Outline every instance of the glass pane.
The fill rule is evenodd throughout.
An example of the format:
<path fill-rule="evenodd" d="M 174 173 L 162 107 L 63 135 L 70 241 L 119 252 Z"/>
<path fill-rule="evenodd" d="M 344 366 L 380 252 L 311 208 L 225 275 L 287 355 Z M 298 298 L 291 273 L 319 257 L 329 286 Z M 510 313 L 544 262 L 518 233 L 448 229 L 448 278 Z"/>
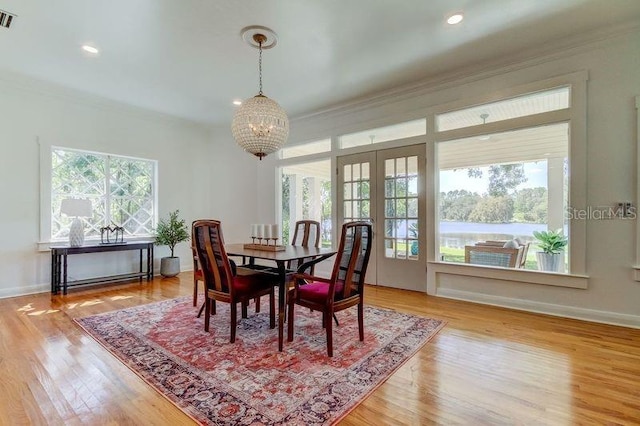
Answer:
<path fill-rule="evenodd" d="M 329 152 L 331 149 L 331 138 L 323 139 L 323 140 L 306 143 L 293 146 L 289 146 L 282 148 L 281 153 L 281 158 L 289 158 L 325 152 Z"/>
<path fill-rule="evenodd" d="M 396 199 L 396 216 L 402 218 L 406 217 L 407 212 L 406 205 L 406 199 Z"/>
<path fill-rule="evenodd" d="M 343 198 L 346 199 L 352 199 L 352 184 L 350 183 L 345 183 L 344 186 L 344 191 Z"/>
<path fill-rule="evenodd" d="M 418 171 L 417 156 L 412 156 L 407 158 L 407 171 L 409 175 L 413 175 L 417 176 L 418 175 Z"/>
<path fill-rule="evenodd" d="M 363 181 L 361 184 L 361 198 L 365 199 L 369 199 L 370 197 L 370 182 L 368 181 Z"/>
<path fill-rule="evenodd" d="M 406 158 L 402 157 L 403 158 L 397 158 L 396 161 L 396 176 L 402 176 L 406 175 Z"/>
<path fill-rule="evenodd" d="M 363 219 L 367 219 L 371 217 L 370 210 L 370 202 L 368 201 L 363 201 L 361 202 L 362 212 L 362 217 Z"/>
<path fill-rule="evenodd" d="M 344 166 L 344 182 L 349 182 L 353 180 L 352 177 L 352 165 L 349 164 Z"/>
<path fill-rule="evenodd" d="M 568 151 L 568 123 L 559 123 L 490 135 L 490 139 L 468 138 L 440 143 L 436 145 L 439 169 L 437 194 L 439 243 L 439 253 L 451 262 L 465 262 L 465 246 L 473 246 L 495 241 L 499 244 L 511 241 L 527 253 L 519 267 L 534 270 L 538 269 L 536 257 L 537 243 L 533 231 L 555 230 L 561 227 L 568 236 L 568 199 L 570 178 Z M 567 271 L 568 258 L 565 254 L 560 273 Z"/>
<path fill-rule="evenodd" d="M 360 218 L 360 212 L 361 202 L 359 201 L 354 201 L 353 204 L 353 218 L 358 219 Z"/>
<path fill-rule="evenodd" d="M 360 199 L 361 197 L 361 184 L 360 182 L 357 182 L 353 183 L 353 198 L 356 199 Z"/>
<path fill-rule="evenodd" d="M 361 165 L 359 164 L 354 164 L 353 167 L 353 181 L 355 181 L 359 180 L 361 175 L 360 171 L 361 169 Z"/>
<path fill-rule="evenodd" d="M 417 198 L 411 198 L 407 200 L 407 216 L 410 217 L 418 217 L 418 202 Z"/>
<path fill-rule="evenodd" d="M 393 220 L 387 220 L 389 219 L 385 220 L 385 237 L 389 237 L 390 238 L 394 236 L 394 225 Z"/>
<path fill-rule="evenodd" d="M 408 179 L 407 188 L 407 195 L 412 196 L 417 196 L 418 194 L 418 189 L 417 184 L 418 186 L 418 180 L 417 176 L 413 176 Z"/>
<path fill-rule="evenodd" d="M 518 97 L 442 114 L 436 115 L 436 125 L 437 131 L 443 131 L 462 128 L 489 123 L 546 112 L 569 108 L 570 87 L 561 87 L 546 91 L 533 93 Z"/>
<path fill-rule="evenodd" d="M 353 217 L 352 202 L 350 201 L 345 201 L 344 204 L 344 214 L 345 218 L 351 218 Z"/>
<path fill-rule="evenodd" d="M 405 197 L 407 194 L 407 182 L 406 178 L 402 177 L 396 179 L 396 192 L 395 196 L 398 197 Z"/>
<path fill-rule="evenodd" d="M 397 258 L 406 259 L 407 257 L 407 240 L 405 239 L 398 239 L 397 241 L 396 254 Z"/>
<path fill-rule="evenodd" d="M 363 131 L 340 136 L 339 139 L 340 148 L 346 148 L 358 146 L 368 145 L 422 135 L 426 135 L 426 119 L 422 118 L 416 120 Z"/>
<path fill-rule="evenodd" d="M 385 239 L 385 257 L 388 258 L 395 258 L 395 256 L 394 243 L 393 245 L 394 240 L 389 239 Z"/>
<path fill-rule="evenodd" d="M 386 160 L 385 161 L 385 177 L 394 177 L 395 175 L 395 163 L 393 159 L 388 159 Z"/>
<path fill-rule="evenodd" d="M 393 179 L 386 179 L 385 182 L 385 197 L 390 198 L 395 196 L 395 180 Z"/>
<path fill-rule="evenodd" d="M 361 175 L 362 179 L 366 180 L 370 179 L 370 164 L 368 163 L 362 163 Z"/>
<path fill-rule="evenodd" d="M 392 218 L 396 217 L 395 210 L 395 202 L 394 198 L 389 200 L 385 200 L 385 217 L 390 218 Z"/>
<path fill-rule="evenodd" d="M 417 239 L 419 236 L 418 225 L 418 221 L 416 220 L 411 220 L 411 219 L 407 221 L 408 232 L 407 236 L 413 239 Z"/>

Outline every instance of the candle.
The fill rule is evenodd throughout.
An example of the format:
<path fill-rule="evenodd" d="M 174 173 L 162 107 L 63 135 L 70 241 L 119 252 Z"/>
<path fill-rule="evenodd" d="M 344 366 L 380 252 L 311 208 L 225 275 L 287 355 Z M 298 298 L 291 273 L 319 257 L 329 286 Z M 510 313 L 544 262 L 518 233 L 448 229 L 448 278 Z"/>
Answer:
<path fill-rule="evenodd" d="M 262 224 L 258 224 L 257 226 L 257 230 L 256 234 L 257 238 L 263 238 L 264 236 L 264 225 Z"/>
<path fill-rule="evenodd" d="M 277 224 L 272 224 L 271 227 L 271 234 L 273 239 L 277 239 L 279 235 L 279 228 Z"/>
<path fill-rule="evenodd" d="M 272 229 L 271 225 L 263 225 L 264 227 L 264 237 L 268 239 L 272 238 Z"/>
<path fill-rule="evenodd" d="M 252 224 L 251 227 L 251 236 L 252 238 L 256 238 L 258 233 L 258 224 Z"/>

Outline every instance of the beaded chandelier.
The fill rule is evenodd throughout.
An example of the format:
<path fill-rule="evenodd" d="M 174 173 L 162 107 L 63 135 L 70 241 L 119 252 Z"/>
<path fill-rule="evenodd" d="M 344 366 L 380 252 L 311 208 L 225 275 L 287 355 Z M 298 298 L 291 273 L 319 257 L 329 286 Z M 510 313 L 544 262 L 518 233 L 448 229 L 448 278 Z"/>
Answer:
<path fill-rule="evenodd" d="M 268 39 L 262 32 L 267 33 L 274 38 L 276 34 L 264 27 L 250 27 L 243 32 L 243 37 L 251 46 L 259 48 L 259 93 L 255 96 L 244 101 L 239 109 L 235 112 L 232 122 L 232 134 L 237 143 L 246 151 L 256 156 L 261 160 L 265 156 L 278 150 L 286 143 L 289 133 L 289 122 L 285 111 L 274 101 L 263 94 L 262 87 L 262 54 L 263 48 L 270 48 L 275 45 L 275 37 L 269 44 L 265 45 Z M 250 31 L 263 31 L 253 33 Z"/>

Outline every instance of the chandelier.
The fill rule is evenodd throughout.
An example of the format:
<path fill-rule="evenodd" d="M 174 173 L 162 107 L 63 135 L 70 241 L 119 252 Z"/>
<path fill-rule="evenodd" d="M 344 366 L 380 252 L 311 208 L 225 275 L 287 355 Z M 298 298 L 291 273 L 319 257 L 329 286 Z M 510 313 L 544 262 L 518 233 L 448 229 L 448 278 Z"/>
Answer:
<path fill-rule="evenodd" d="M 235 112 L 232 122 L 232 134 L 237 143 L 246 151 L 256 156 L 261 160 L 265 156 L 278 150 L 286 143 L 289 132 L 289 122 L 285 112 L 278 103 L 264 95 L 262 89 L 262 51 L 273 47 L 276 43 L 276 35 L 272 30 L 259 26 L 246 27 L 242 32 L 243 39 L 250 45 L 259 49 L 259 91 L 257 95 L 244 101 L 239 109 Z"/>

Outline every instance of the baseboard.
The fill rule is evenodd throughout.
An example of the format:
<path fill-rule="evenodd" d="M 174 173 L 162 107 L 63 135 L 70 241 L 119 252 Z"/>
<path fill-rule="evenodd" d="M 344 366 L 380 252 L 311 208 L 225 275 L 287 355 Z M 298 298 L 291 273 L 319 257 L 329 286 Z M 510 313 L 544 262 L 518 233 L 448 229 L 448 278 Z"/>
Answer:
<path fill-rule="evenodd" d="M 24 287 L 16 287 L 12 288 L 0 289 L 0 299 L 14 297 L 22 296 L 40 293 L 49 292 L 51 291 L 51 286 L 50 282 L 45 284 L 37 284 Z"/>
<path fill-rule="evenodd" d="M 640 329 L 640 316 L 623 314 L 613 312 L 596 310 L 540 302 L 496 296 L 445 288 L 438 288 L 435 296 L 471 302 L 502 307 L 525 311 L 594 322 Z"/>

